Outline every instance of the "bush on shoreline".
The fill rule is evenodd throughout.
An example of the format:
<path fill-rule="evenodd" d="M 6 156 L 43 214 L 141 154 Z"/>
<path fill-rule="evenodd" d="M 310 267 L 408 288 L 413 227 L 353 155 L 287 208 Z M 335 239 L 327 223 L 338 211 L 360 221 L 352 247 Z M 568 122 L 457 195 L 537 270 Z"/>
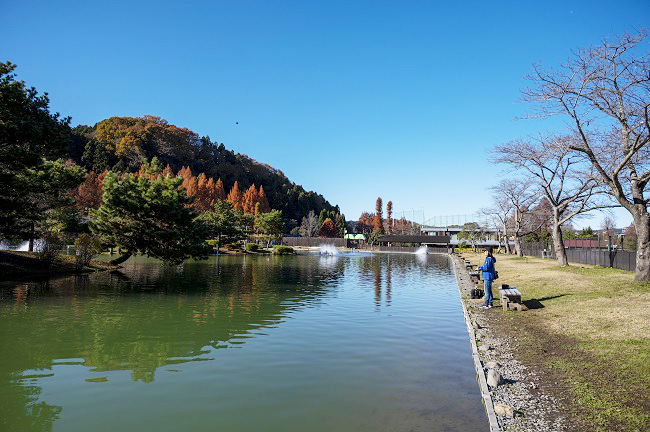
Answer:
<path fill-rule="evenodd" d="M 272 252 L 273 254 L 280 255 L 291 255 L 295 253 L 294 249 L 292 247 L 288 246 L 274 246 Z"/>

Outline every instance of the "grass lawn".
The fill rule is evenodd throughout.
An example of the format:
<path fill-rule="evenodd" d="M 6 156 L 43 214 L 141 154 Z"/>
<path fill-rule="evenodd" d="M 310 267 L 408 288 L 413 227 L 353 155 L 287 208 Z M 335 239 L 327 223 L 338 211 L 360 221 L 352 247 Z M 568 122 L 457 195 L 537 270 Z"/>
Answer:
<path fill-rule="evenodd" d="M 499 322 L 518 334 L 519 349 L 517 355 L 524 364 L 544 371 L 548 376 L 548 387 L 566 401 L 570 401 L 571 410 L 575 417 L 576 430 L 629 431 L 650 431 L 650 283 L 635 283 L 632 272 L 573 264 L 568 267 L 557 267 L 556 261 L 512 256 L 497 255 L 498 285 L 505 283 L 515 286 L 522 292 L 522 300 L 529 310 L 519 313 L 494 310 Z M 464 254 L 473 264 L 482 263 L 483 254 Z M 498 299 L 498 288 L 494 286 L 494 295 Z"/>

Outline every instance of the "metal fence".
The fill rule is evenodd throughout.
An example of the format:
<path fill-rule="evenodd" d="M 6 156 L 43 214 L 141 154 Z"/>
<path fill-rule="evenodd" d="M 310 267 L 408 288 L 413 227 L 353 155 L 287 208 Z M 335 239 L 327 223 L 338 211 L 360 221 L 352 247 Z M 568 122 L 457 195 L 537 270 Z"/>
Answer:
<path fill-rule="evenodd" d="M 288 246 L 311 247 L 317 247 L 321 245 L 333 245 L 337 247 L 347 247 L 346 239 L 342 238 L 313 237 L 312 238 L 306 237 L 282 237 L 282 244 Z"/>
<path fill-rule="evenodd" d="M 368 246 L 364 249 L 372 251 L 389 252 L 394 252 L 413 253 L 422 247 L 420 246 L 416 247 L 408 246 L 391 246 L 376 245 L 372 246 Z M 432 253 L 448 253 L 450 249 L 445 246 L 440 247 L 432 246 L 427 246 L 427 252 Z"/>
<path fill-rule="evenodd" d="M 569 262 L 613 268 L 630 271 L 634 271 L 636 266 L 636 254 L 635 252 L 618 249 L 596 248 L 592 247 L 580 248 L 564 248 Z M 550 245 L 546 245 L 539 243 L 523 243 L 522 248 L 524 255 L 543 258 L 556 259 L 555 253 Z"/>

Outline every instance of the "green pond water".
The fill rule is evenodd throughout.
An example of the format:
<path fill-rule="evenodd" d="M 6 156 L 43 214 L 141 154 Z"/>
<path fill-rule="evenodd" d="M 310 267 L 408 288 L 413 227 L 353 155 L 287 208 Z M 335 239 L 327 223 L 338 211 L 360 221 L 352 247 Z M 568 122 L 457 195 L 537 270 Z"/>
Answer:
<path fill-rule="evenodd" d="M 337 256 L 222 256 L 171 267 L 141 256 L 127 261 L 120 272 L 105 272 L 43 280 L 0 281 L 0 431 L 386 431 L 475 431 L 488 429 L 471 357 L 469 342 L 454 277 L 446 255 L 344 254 Z"/>

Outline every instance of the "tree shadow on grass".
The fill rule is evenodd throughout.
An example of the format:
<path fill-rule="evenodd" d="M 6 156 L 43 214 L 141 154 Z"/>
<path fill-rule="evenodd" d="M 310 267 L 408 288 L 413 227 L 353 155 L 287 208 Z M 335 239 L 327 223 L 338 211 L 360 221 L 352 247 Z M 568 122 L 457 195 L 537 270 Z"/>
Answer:
<path fill-rule="evenodd" d="M 570 294 L 561 294 L 553 296 L 545 297 L 538 299 L 533 298 L 535 299 L 525 300 L 521 302 L 530 310 L 531 309 L 540 309 L 545 307 L 543 303 L 541 302 L 554 299 L 569 295 Z"/>

